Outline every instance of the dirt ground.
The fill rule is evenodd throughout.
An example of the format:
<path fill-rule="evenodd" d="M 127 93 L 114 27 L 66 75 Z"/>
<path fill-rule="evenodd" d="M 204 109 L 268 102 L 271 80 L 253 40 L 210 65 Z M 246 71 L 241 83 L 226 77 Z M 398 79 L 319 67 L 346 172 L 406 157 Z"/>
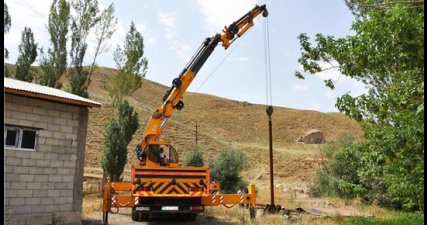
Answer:
<path fill-rule="evenodd" d="M 208 216 L 204 214 L 199 214 L 195 221 L 188 221 L 183 219 L 178 216 L 174 215 L 170 215 L 154 216 L 147 221 L 132 221 L 131 216 L 131 209 L 129 208 L 120 209 L 119 214 L 110 214 L 108 219 L 109 225 L 121 225 L 125 224 L 130 225 L 158 225 L 163 224 L 186 225 L 193 225 L 195 224 L 208 225 L 216 224 L 221 225 L 234 224 L 236 223 L 227 222 Z M 86 216 L 82 221 L 82 225 L 100 225 L 102 224 L 101 220 L 102 216 L 100 212 L 96 212 Z"/>

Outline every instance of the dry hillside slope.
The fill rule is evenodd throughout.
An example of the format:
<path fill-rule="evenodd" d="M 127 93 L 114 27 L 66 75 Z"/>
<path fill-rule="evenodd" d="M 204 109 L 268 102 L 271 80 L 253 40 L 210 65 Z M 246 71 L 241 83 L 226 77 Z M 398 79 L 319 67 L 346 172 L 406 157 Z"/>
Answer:
<path fill-rule="evenodd" d="M 198 143 L 206 149 L 205 158 L 209 160 L 225 147 L 231 146 L 246 152 L 250 162 L 261 162 L 261 167 L 265 167 L 268 160 L 264 157 L 268 147 L 268 123 L 264 105 L 253 104 L 226 99 L 204 94 L 186 93 L 184 97 L 185 107 L 181 112 L 177 110 L 165 126 L 163 138 L 167 140 L 181 153 L 188 147 L 195 144 L 195 120 L 199 125 Z M 298 110 L 280 107 L 274 107 L 273 120 L 273 134 L 274 148 L 278 153 L 275 160 L 281 161 L 281 150 L 292 150 L 297 157 L 299 151 L 311 154 L 313 149 L 301 144 L 296 144 L 295 140 L 306 131 L 310 129 L 319 129 L 324 133 L 326 141 L 332 140 L 342 133 L 349 132 L 357 136 L 361 136 L 361 130 L 357 123 L 338 113 L 324 113 L 306 110 Z M 89 90 L 90 98 L 103 104 L 102 108 L 90 110 L 85 161 L 86 167 L 99 167 L 102 155 L 103 141 L 103 131 L 111 109 L 110 100 L 107 92 L 102 88 L 103 84 L 115 70 L 102 67 L 94 76 Z M 153 110 L 162 104 L 161 100 L 167 87 L 147 80 L 143 80 L 142 88 L 137 91 L 128 99 L 137 111 L 141 124 L 128 148 L 129 164 L 135 162 L 133 147 L 138 143 Z M 284 160 L 290 158 L 283 155 Z M 276 168 L 281 168 L 279 163 Z"/>
<path fill-rule="evenodd" d="M 177 110 L 164 127 L 164 133 L 162 138 L 167 140 L 181 153 L 187 148 L 195 144 L 195 121 L 199 122 L 198 143 L 205 148 L 205 160 L 209 162 L 224 148 L 231 147 L 244 151 L 249 163 L 243 175 L 246 180 L 251 180 L 257 184 L 263 184 L 267 176 L 262 175 L 268 173 L 268 124 L 265 105 L 260 105 L 226 99 L 209 95 L 188 92 L 184 95 L 185 108 L 181 111 Z M 304 182 L 310 182 L 320 163 L 319 150 L 322 145 L 314 145 L 296 144 L 296 139 L 310 129 L 319 129 L 324 133 L 326 141 L 331 141 L 341 134 L 348 132 L 360 137 L 362 133 L 358 123 L 338 113 L 324 113 L 308 110 L 299 110 L 280 107 L 274 107 L 273 120 L 274 163 L 275 175 L 287 181 Z M 112 110 L 108 93 L 104 90 L 103 85 L 115 71 L 115 69 L 101 68 L 94 74 L 89 90 L 90 98 L 104 104 L 100 109 L 90 109 L 85 162 L 86 172 L 99 174 L 104 139 L 103 134 L 108 117 Z M 162 104 L 161 100 L 168 87 L 144 79 L 142 87 L 132 95 L 128 99 L 137 111 L 140 121 L 140 126 L 128 148 L 128 164 L 125 177 L 131 164 L 136 162 L 133 152 L 133 148 L 139 141 L 152 112 Z M 15 66 L 7 63 L 8 70 L 13 73 Z M 60 80 L 66 82 L 65 77 Z"/>

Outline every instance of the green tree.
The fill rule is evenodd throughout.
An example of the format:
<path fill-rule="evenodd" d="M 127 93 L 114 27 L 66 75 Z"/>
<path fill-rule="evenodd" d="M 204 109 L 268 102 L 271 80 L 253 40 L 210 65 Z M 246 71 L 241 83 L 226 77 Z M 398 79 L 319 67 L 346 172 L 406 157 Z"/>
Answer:
<path fill-rule="evenodd" d="M 132 22 L 130 31 L 127 34 L 123 51 L 119 47 L 114 54 L 116 62 L 118 66 L 118 71 L 109 82 L 106 88 L 113 100 L 113 107 L 115 107 L 118 115 L 114 116 L 107 125 L 105 133 L 104 152 L 102 163 L 104 171 L 107 173 L 112 181 L 119 179 L 123 171 L 124 165 L 126 161 L 127 151 L 127 146 L 131 140 L 132 136 L 136 131 L 139 125 L 137 118 L 137 114 L 133 112 L 133 108 L 122 98 L 132 93 L 141 86 L 141 78 L 145 73 L 147 62 L 143 55 L 143 39 L 140 33 L 136 31 L 135 26 Z M 116 60 L 120 57 L 120 61 Z M 120 139 L 118 140 L 110 140 L 112 139 Z"/>
<path fill-rule="evenodd" d="M 198 146 L 192 146 L 187 149 L 186 150 L 184 156 L 184 165 L 187 166 L 195 166 L 200 167 L 204 166 L 204 162 L 203 153 L 204 151 L 202 147 Z"/>
<path fill-rule="evenodd" d="M 76 0 L 71 3 L 74 12 L 72 17 L 71 30 L 71 49 L 70 54 L 72 67 L 70 69 L 68 75 L 70 83 L 70 89 L 71 93 L 84 97 L 88 97 L 88 92 L 87 92 L 90 82 L 89 72 L 84 70 L 83 66 L 83 62 L 86 52 L 88 44 L 86 42 L 87 37 L 90 31 L 99 21 L 99 15 L 98 4 L 97 0 Z"/>
<path fill-rule="evenodd" d="M 110 179 L 110 181 L 121 181 L 123 171 L 127 161 L 127 147 L 131 140 L 133 135 L 139 127 L 138 117 L 132 106 L 130 106 L 128 102 L 125 100 L 119 104 L 119 105 L 117 114 L 113 114 L 110 118 L 107 124 L 104 134 L 105 139 L 104 144 L 103 157 L 101 162 L 103 170 L 104 170 Z"/>
<path fill-rule="evenodd" d="M 361 165 L 359 160 L 360 152 L 353 144 L 354 140 L 354 136 L 350 134 L 342 134 L 334 141 L 327 143 L 322 154 L 324 153 L 323 163 L 324 167 L 318 171 L 316 180 L 311 188 L 314 196 L 318 197 L 323 195 L 336 197 L 353 198 L 359 196 L 365 193 L 366 189 L 363 188 L 359 178 L 358 172 Z"/>
<path fill-rule="evenodd" d="M 10 15 L 8 11 L 8 7 L 6 3 L 4 3 L 4 34 L 5 34 L 10 31 L 11 25 L 11 19 Z M 4 52 L 4 58 L 8 59 L 8 55 L 9 53 L 7 49 L 5 47 Z"/>
<path fill-rule="evenodd" d="M 346 94 L 338 98 L 336 105 L 339 110 L 349 116 L 361 122 L 366 140 L 355 147 L 360 150 L 360 159 L 362 166 L 358 170 L 359 179 L 369 193 L 376 194 L 362 196 L 370 202 L 375 201 L 398 208 L 413 209 L 424 209 L 424 80 L 424 2 L 400 1 L 348 0 L 347 4 L 357 18 L 351 27 L 355 34 L 342 38 L 336 38 L 320 34 L 316 35 L 315 45 L 311 44 L 308 36 L 302 33 L 299 37 L 301 45 L 302 55 L 299 60 L 305 72 L 312 74 L 322 71 L 321 63 L 330 63 L 344 75 L 362 82 L 368 87 L 368 93 L 356 97 Z M 334 80 L 325 80 L 326 86 L 334 88 Z M 297 77 L 304 78 L 304 74 L 296 72 Z"/>
<path fill-rule="evenodd" d="M 142 77 L 145 77 L 148 62 L 144 56 L 144 47 L 143 38 L 141 34 L 137 31 L 134 23 L 132 21 L 130 29 L 126 35 L 125 42 L 123 49 L 118 45 L 114 53 L 114 60 L 115 60 L 118 72 L 113 75 L 109 83 L 106 88 L 110 95 L 113 100 L 113 106 L 122 101 L 123 97 L 130 95 L 139 88 L 141 87 L 141 81 Z"/>
<path fill-rule="evenodd" d="M 10 15 L 8 11 L 8 7 L 6 3 L 4 3 L 4 34 L 5 34 L 10 30 L 11 26 L 11 19 Z"/>
<path fill-rule="evenodd" d="M 4 77 L 12 77 L 12 75 L 8 68 L 8 66 L 4 65 Z"/>
<path fill-rule="evenodd" d="M 67 39 L 68 29 L 70 14 L 70 5 L 64 0 L 54 0 L 51 6 L 50 11 L 47 28 L 50 36 L 51 46 L 47 51 L 47 55 L 44 55 L 42 48 L 40 51 L 42 56 L 40 62 L 41 72 L 37 75 L 36 80 L 40 84 L 55 88 L 61 88 L 62 86 L 59 80 L 66 70 L 67 62 Z"/>
<path fill-rule="evenodd" d="M 37 54 L 37 43 L 35 43 L 33 34 L 30 28 L 25 27 L 21 37 L 21 44 L 18 46 L 20 54 L 17 59 L 16 66 L 16 76 L 15 74 L 16 79 L 23 80 L 23 81 L 32 82 L 34 75 L 32 71 L 31 70 L 31 64 L 36 60 Z"/>
<path fill-rule="evenodd" d="M 247 182 L 243 181 L 240 174 L 244 167 L 246 162 L 246 156 L 241 152 L 232 148 L 229 148 L 222 151 L 220 155 L 212 162 L 210 163 L 211 173 L 212 179 L 220 183 L 222 192 L 227 193 L 236 193 L 240 186 L 246 186 Z"/>
<path fill-rule="evenodd" d="M 115 31 L 115 27 L 117 23 L 117 18 L 114 17 L 114 6 L 112 2 L 107 8 L 102 11 L 100 17 L 99 21 L 95 27 L 96 41 L 95 53 L 94 54 L 93 60 L 88 73 L 89 84 L 90 84 L 90 80 L 92 75 L 96 68 L 96 60 L 98 56 L 99 55 L 109 50 L 109 46 L 105 44 L 106 41 L 112 37 L 112 35 Z"/>

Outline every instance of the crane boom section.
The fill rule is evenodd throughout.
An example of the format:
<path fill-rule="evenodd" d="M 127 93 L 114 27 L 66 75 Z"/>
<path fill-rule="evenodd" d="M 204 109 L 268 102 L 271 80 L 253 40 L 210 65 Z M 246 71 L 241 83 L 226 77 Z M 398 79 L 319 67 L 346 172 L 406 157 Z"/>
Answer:
<path fill-rule="evenodd" d="M 179 110 L 183 108 L 184 104 L 182 100 L 184 94 L 198 72 L 212 53 L 220 41 L 226 50 L 232 42 L 237 38 L 242 36 L 254 24 L 253 19 L 262 13 L 264 17 L 269 16 L 265 5 L 259 6 L 257 5 L 251 10 L 238 20 L 223 29 L 222 34 L 217 34 L 212 37 L 206 38 L 192 58 L 190 60 L 178 77 L 173 80 L 172 85 L 166 92 L 163 98 L 163 105 L 152 114 L 151 119 L 147 125 L 143 138 L 140 143 L 140 147 L 145 148 L 146 145 L 157 141 L 162 132 L 161 128 L 163 124 L 173 114 L 174 108 Z"/>

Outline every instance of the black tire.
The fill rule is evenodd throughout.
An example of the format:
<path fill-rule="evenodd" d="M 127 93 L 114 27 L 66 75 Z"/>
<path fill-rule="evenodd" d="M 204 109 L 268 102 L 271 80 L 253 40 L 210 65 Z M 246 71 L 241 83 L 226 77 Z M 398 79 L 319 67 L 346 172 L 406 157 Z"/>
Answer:
<path fill-rule="evenodd" d="M 138 211 L 132 210 L 132 215 L 131 216 L 133 221 L 139 221 L 140 219 L 140 215 Z"/>
<path fill-rule="evenodd" d="M 187 217 L 189 221 L 193 221 L 196 220 L 198 214 L 196 213 L 189 213 L 187 216 Z"/>

